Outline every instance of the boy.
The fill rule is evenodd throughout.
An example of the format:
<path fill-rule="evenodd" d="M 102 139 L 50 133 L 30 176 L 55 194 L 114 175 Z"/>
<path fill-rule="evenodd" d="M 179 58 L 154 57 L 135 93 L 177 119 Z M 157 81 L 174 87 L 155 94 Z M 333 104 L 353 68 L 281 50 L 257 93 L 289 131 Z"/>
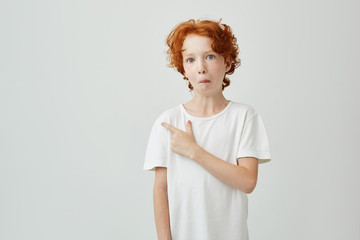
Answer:
<path fill-rule="evenodd" d="M 261 116 L 249 105 L 228 100 L 223 95 L 223 90 L 230 85 L 230 80 L 225 76 L 232 73 L 240 64 L 238 57 L 238 46 L 229 26 L 208 20 L 196 21 L 191 19 L 178 25 L 169 35 L 167 39 L 170 66 L 176 68 L 184 77 L 188 84 L 189 89 L 195 93 L 190 101 L 167 110 L 157 118 L 152 128 L 146 152 L 144 170 L 155 170 L 154 197 L 154 211 L 158 239 L 187 240 L 248 240 L 247 218 L 248 208 L 247 195 L 253 191 L 257 184 L 258 164 L 271 160 L 268 139 Z"/>

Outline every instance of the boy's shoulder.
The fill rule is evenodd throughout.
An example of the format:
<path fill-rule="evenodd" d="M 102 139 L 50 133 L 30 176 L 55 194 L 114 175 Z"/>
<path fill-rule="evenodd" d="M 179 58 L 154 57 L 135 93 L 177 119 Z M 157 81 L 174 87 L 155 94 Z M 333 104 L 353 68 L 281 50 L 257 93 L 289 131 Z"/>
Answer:
<path fill-rule="evenodd" d="M 231 105 L 231 109 L 234 113 L 242 115 L 245 115 L 247 119 L 249 119 L 253 117 L 258 114 L 256 110 L 250 105 L 246 103 L 240 102 L 231 101 L 232 107 Z"/>
<path fill-rule="evenodd" d="M 243 102 L 231 101 L 232 106 L 238 110 L 249 111 L 255 111 L 253 107 L 252 106 L 248 104 Z"/>
<path fill-rule="evenodd" d="M 177 105 L 169 108 L 168 108 L 161 112 L 159 116 L 158 116 L 156 121 L 167 121 L 169 120 L 180 116 L 181 112 L 180 104 Z"/>

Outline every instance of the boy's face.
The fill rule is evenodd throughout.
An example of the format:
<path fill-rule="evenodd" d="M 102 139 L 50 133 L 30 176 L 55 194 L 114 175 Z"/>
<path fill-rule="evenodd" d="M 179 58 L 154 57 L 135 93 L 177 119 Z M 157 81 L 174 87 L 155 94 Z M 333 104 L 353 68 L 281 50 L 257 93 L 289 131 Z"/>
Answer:
<path fill-rule="evenodd" d="M 211 45 L 211 38 L 202 36 L 191 34 L 186 37 L 184 41 L 183 46 L 184 51 L 182 52 L 183 60 L 183 64 L 185 72 L 184 74 L 189 80 L 191 84 L 196 92 L 210 94 L 208 93 L 222 92 L 222 84 L 225 73 L 231 68 L 231 64 L 226 62 L 225 61 L 223 56 L 213 51 Z"/>

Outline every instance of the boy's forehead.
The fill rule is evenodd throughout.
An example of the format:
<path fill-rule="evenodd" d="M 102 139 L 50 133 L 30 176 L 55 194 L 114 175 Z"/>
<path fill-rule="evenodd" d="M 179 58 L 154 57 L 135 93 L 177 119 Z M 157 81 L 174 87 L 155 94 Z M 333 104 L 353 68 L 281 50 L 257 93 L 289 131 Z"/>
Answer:
<path fill-rule="evenodd" d="M 182 50 L 182 54 L 184 55 L 188 55 L 200 53 L 204 53 L 213 52 L 213 50 L 211 46 L 211 40 L 210 38 L 196 35 L 188 35 L 190 36 L 186 37 L 183 43 Z"/>

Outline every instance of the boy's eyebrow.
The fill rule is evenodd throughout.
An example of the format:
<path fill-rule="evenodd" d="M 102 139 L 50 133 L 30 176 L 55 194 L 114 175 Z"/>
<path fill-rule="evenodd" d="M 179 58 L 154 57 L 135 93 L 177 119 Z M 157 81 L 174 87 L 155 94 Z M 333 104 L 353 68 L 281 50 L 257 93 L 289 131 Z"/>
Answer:
<path fill-rule="evenodd" d="M 205 50 L 205 54 L 207 54 L 211 52 L 212 53 L 216 52 L 215 51 L 211 49 L 206 51 Z M 194 54 L 190 52 L 190 53 L 185 54 L 182 56 L 186 57 L 184 56 L 189 56 L 194 55 Z M 184 49 L 183 51 L 185 51 Z"/>

